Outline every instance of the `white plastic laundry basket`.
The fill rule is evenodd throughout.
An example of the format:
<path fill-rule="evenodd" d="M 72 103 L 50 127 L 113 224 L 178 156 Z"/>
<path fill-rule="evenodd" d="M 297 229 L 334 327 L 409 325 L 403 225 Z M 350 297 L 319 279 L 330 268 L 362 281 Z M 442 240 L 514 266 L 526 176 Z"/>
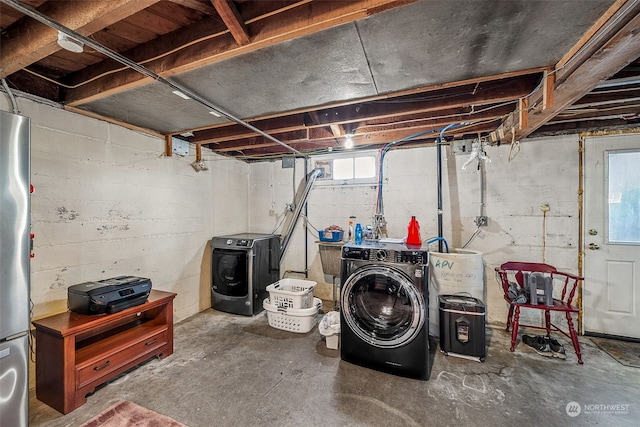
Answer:
<path fill-rule="evenodd" d="M 302 309 L 311 308 L 314 304 L 313 291 L 318 282 L 292 278 L 284 278 L 272 284 L 268 285 L 266 289 L 269 293 L 270 303 L 278 307 L 298 309 Z"/>
<path fill-rule="evenodd" d="M 298 309 L 279 307 L 271 302 L 269 298 L 263 300 L 263 306 L 266 311 L 269 325 L 274 328 L 298 333 L 306 333 L 312 330 L 317 323 L 317 314 L 322 305 L 322 301 L 318 298 L 313 298 L 313 308 Z"/>

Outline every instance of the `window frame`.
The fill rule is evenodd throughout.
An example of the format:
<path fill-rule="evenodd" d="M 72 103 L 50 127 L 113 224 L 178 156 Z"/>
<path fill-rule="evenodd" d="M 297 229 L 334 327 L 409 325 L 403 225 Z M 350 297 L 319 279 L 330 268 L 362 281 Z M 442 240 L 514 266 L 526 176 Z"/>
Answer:
<path fill-rule="evenodd" d="M 379 160 L 378 151 L 361 151 L 357 152 L 343 153 L 328 155 L 314 156 L 313 160 L 314 167 L 321 166 L 317 163 L 331 162 L 331 178 L 325 177 L 318 179 L 318 184 L 323 185 L 338 185 L 342 186 L 347 185 L 367 185 L 378 184 L 379 176 Z M 352 164 L 355 174 L 355 158 L 364 158 L 367 157 L 372 157 L 374 162 L 374 177 L 360 178 L 336 179 L 333 176 L 334 164 L 332 163 L 336 160 L 347 159 L 352 159 L 353 163 Z"/>

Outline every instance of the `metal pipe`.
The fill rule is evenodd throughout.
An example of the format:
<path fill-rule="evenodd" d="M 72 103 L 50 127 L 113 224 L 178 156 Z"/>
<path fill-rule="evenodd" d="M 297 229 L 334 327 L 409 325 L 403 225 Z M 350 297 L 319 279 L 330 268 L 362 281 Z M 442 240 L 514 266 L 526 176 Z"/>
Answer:
<path fill-rule="evenodd" d="M 305 239 L 305 278 L 308 278 L 308 242 L 309 238 L 308 227 L 308 206 L 305 201 L 304 207 L 305 223 L 304 221 Z M 305 177 L 307 174 L 309 165 L 308 164 L 308 159 L 304 159 L 304 163 Z"/>
<path fill-rule="evenodd" d="M 478 159 L 478 166 L 480 174 L 480 216 L 486 216 L 486 176 L 485 161 L 482 159 Z"/>
<path fill-rule="evenodd" d="M 615 87 L 627 85 L 634 85 L 640 83 L 640 78 L 636 76 L 632 76 L 630 77 L 607 80 L 597 85 L 594 90 L 605 88 Z"/>
<path fill-rule="evenodd" d="M 442 190 L 442 144 L 444 141 L 444 135 L 447 130 L 468 124 L 466 122 L 458 124 L 449 124 L 441 130 L 439 137 L 436 141 L 437 157 L 437 199 L 438 221 L 438 235 L 439 239 L 438 244 L 438 250 L 441 254 L 443 251 L 443 213 Z"/>
<path fill-rule="evenodd" d="M 437 150 L 437 216 L 437 222 L 438 238 L 443 239 L 443 213 L 442 190 L 442 158 L 441 154 L 442 150 L 441 137 L 437 142 L 436 146 Z M 438 250 L 441 254 L 443 251 L 443 245 L 442 240 L 438 241 Z"/>
<path fill-rule="evenodd" d="M 239 124 L 286 148 L 296 154 L 301 154 L 301 152 L 261 130 L 228 112 L 185 87 L 173 81 L 163 77 L 147 68 L 104 46 L 85 36 L 62 25 L 36 10 L 16 0 L 0 0 L 0 2 L 5 4 L 40 22 L 65 34 L 83 43 L 101 53 L 142 74 L 168 86 L 174 90 L 181 92 L 198 103 Z"/>
<path fill-rule="evenodd" d="M 297 204 L 296 204 L 292 219 L 287 230 L 284 235 L 281 245 L 280 252 L 280 259 L 282 260 L 288 246 L 296 224 L 303 208 L 306 203 L 310 190 L 317 178 L 324 175 L 324 168 L 315 168 L 306 176 L 307 180 L 306 186 Z"/>
<path fill-rule="evenodd" d="M 436 140 L 437 160 L 436 168 L 437 178 L 437 227 L 439 240 L 438 241 L 438 250 L 441 254 L 443 251 L 443 212 L 442 189 L 442 143 L 444 139 L 444 133 L 450 128 L 454 126 L 452 123 L 441 130 L 439 138 Z"/>

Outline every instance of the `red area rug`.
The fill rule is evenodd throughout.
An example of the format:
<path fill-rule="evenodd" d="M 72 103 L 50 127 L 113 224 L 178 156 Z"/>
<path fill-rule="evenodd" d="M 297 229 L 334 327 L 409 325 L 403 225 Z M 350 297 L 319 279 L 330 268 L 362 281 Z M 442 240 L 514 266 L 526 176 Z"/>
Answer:
<path fill-rule="evenodd" d="M 174 420 L 164 415 L 155 412 L 140 406 L 132 402 L 123 400 L 116 403 L 88 421 L 79 427 L 177 427 L 186 427 L 185 425 Z"/>

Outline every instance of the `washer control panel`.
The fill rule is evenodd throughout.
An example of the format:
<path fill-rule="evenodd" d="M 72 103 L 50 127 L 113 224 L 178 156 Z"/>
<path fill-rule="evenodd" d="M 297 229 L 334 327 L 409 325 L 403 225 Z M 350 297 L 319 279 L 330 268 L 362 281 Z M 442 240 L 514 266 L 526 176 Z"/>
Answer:
<path fill-rule="evenodd" d="M 408 250 L 406 251 L 400 251 L 396 253 L 396 257 L 395 262 L 403 263 L 420 264 L 428 264 L 428 251 L 420 251 Z"/>
<path fill-rule="evenodd" d="M 226 240 L 226 245 L 228 246 L 247 247 L 251 247 L 252 245 L 252 240 L 248 239 L 233 239 L 231 238 Z"/>
<path fill-rule="evenodd" d="M 371 253 L 371 248 L 367 248 L 358 246 L 343 246 L 342 251 L 342 257 L 346 259 L 369 260 Z"/>
<path fill-rule="evenodd" d="M 384 247 L 367 245 L 351 245 L 347 244 L 342 247 L 342 259 L 348 259 L 363 260 L 377 262 L 405 263 L 414 264 L 427 264 L 429 260 L 428 250 L 411 250 L 399 245 L 394 245 L 388 248 Z"/>

